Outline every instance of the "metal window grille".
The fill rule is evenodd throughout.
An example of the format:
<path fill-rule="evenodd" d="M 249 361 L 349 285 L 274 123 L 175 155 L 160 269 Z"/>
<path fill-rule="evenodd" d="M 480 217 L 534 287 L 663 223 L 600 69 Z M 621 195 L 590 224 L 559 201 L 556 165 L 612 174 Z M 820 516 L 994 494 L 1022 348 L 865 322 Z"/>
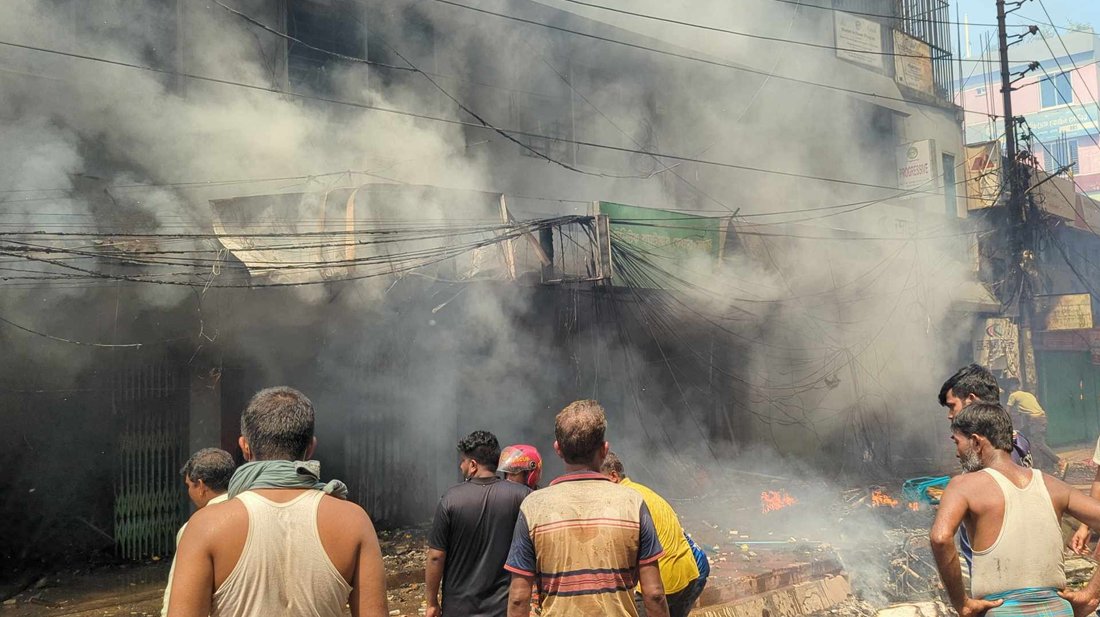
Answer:
<path fill-rule="evenodd" d="M 954 96 L 952 53 L 951 22 L 950 4 L 948 0 L 897 0 L 898 28 L 903 32 L 928 44 L 931 48 L 934 81 L 937 95 L 946 100 L 953 100 Z"/>

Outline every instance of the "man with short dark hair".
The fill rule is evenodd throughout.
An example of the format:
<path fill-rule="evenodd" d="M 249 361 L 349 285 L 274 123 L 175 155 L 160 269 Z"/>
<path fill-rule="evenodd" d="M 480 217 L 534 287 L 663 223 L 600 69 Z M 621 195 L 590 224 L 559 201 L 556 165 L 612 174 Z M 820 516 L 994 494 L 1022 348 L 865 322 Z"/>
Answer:
<path fill-rule="evenodd" d="M 387 616 L 384 572 L 380 549 L 371 519 L 359 506 L 346 500 L 346 487 L 337 481 L 321 484 L 319 463 L 309 460 L 317 446 L 314 434 L 315 411 L 308 397 L 290 387 L 264 389 L 253 396 L 242 416 L 239 444 L 247 462 L 235 472 L 229 484 L 229 501 L 198 510 L 190 521 L 179 548 L 169 610 L 169 617 L 267 617 L 273 615 L 329 617 L 343 616 L 349 603 L 352 616 Z"/>
<path fill-rule="evenodd" d="M 428 539 L 429 550 L 425 577 L 426 617 L 504 617 L 507 612 L 509 577 L 504 568 L 521 503 L 531 490 L 524 485 L 499 479 L 496 474 L 501 451 L 497 437 L 486 431 L 475 431 L 458 443 L 459 465 L 464 482 L 447 490 L 440 500 Z"/>
<path fill-rule="evenodd" d="M 581 400 L 569 405 L 556 416 L 554 451 L 565 461 L 566 472 L 545 488 L 528 495 L 521 506 L 506 567 L 513 574 L 509 595 L 509 617 L 528 617 L 533 583 L 538 585 L 543 617 L 572 617 L 576 615 L 599 615 L 603 617 L 637 617 L 632 590 L 640 583 L 648 617 L 668 617 L 668 607 L 657 561 L 663 553 L 648 507 L 639 492 L 615 484 L 599 472 L 610 446 L 605 440 L 606 416 L 602 407 L 594 400 Z"/>
<path fill-rule="evenodd" d="M 236 468 L 232 455 L 224 450 L 217 448 L 204 448 L 194 453 L 180 470 L 191 500 L 198 510 L 212 503 L 220 503 L 226 500 L 230 480 Z"/>
<path fill-rule="evenodd" d="M 974 362 L 960 369 L 942 385 L 938 398 L 940 405 L 947 408 L 949 421 L 966 406 L 978 401 L 999 402 L 1001 390 L 996 378 L 988 369 Z M 1012 455 L 1014 462 L 1030 467 L 1032 463 L 1030 441 L 1017 431 L 1014 430 Z"/>
<path fill-rule="evenodd" d="M 940 405 L 948 409 L 948 419 L 952 420 L 956 414 L 971 403 L 978 401 L 998 402 L 1000 390 L 995 376 L 986 368 L 975 362 L 960 369 L 943 384 L 938 397 Z"/>
<path fill-rule="evenodd" d="M 1100 523 L 1100 504 L 1054 477 L 1015 464 L 1011 459 L 1012 425 L 1008 413 L 997 403 L 979 401 L 964 408 L 952 420 L 952 437 L 964 473 L 952 479 L 945 490 L 930 535 L 939 573 L 951 602 L 960 617 L 1035 615 L 1070 617 L 1096 610 L 1100 584 L 1095 575 L 1086 590 L 1066 593 L 1060 520 L 1064 512 L 1093 525 Z M 966 527 L 975 550 L 971 569 L 970 594 L 965 591 L 958 556 L 953 539 L 960 526 Z"/>
<path fill-rule="evenodd" d="M 653 519 L 659 540 L 665 552 L 658 562 L 669 610 L 670 617 L 686 617 L 702 592 L 705 581 L 701 574 L 691 547 L 677 515 L 669 503 L 653 490 L 630 479 L 620 458 L 613 452 L 609 452 L 601 467 L 601 471 L 615 483 L 633 489 L 641 494 Z M 641 595 L 635 594 L 636 607 L 641 617 L 646 615 Z"/>
<path fill-rule="evenodd" d="M 226 501 L 229 483 L 236 467 L 232 454 L 217 448 L 205 448 L 193 453 L 180 470 L 180 474 L 183 478 L 189 497 L 197 509 Z M 167 615 L 176 563 L 174 555 L 164 594 L 161 615 Z M 177 533 L 176 542 L 177 548 L 187 526 L 186 521 Z"/>

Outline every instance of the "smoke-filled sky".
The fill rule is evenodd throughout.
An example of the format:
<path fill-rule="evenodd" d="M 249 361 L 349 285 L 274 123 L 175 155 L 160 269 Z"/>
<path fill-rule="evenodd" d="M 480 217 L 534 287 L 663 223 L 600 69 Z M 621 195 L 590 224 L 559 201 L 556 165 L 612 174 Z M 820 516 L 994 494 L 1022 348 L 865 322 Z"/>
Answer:
<path fill-rule="evenodd" d="M 161 69 L 166 73 L 0 46 L 0 202 L 3 230 L 92 232 L 83 251 L 131 232 L 152 233 L 156 250 L 206 256 L 185 274 L 196 288 L 110 279 L 4 281 L 0 316 L 54 339 L 8 327 L 0 332 L 13 360 L 1 376 L 11 389 L 32 373 L 37 388 L 53 393 L 135 360 L 125 348 L 99 354 L 72 341 L 118 344 L 182 339 L 143 353 L 168 349 L 184 370 L 242 378 L 221 387 L 243 389 L 286 383 L 300 387 L 318 403 L 321 460 L 353 476 L 375 463 L 428 489 L 407 508 L 422 509 L 454 476 L 452 444 L 470 430 L 490 428 L 507 441 L 530 440 L 550 459 L 551 415 L 574 398 L 604 399 L 613 422 L 609 439 L 634 453 L 664 449 L 674 463 L 645 470 L 672 490 L 697 491 L 670 476 L 696 462 L 732 461 L 750 443 L 779 455 L 820 461 L 829 475 L 886 473 L 900 464 L 933 466 L 946 448 L 946 425 L 934 402 L 937 387 L 962 359 L 972 319 L 954 305 L 973 290 L 965 245 L 934 186 L 922 200 L 895 203 L 894 150 L 903 142 L 936 137 L 945 152 L 959 144 L 953 112 L 921 107 L 902 117 L 855 97 L 781 78 L 837 82 L 864 91 L 898 90 L 891 79 L 837 61 L 832 52 L 686 31 L 673 25 L 596 22 L 537 3 L 476 3 L 482 7 L 556 25 L 755 71 L 619 46 L 437 3 L 407 2 L 346 3 L 376 25 L 366 45 L 371 60 L 394 66 L 416 65 L 444 90 L 419 73 L 352 62 L 331 65 L 293 86 L 313 98 L 283 95 L 288 79 L 284 40 L 208 2 L 182 2 L 180 12 L 133 0 L 52 1 L 8 0 L 0 4 L 0 40 Z M 456 285 L 440 270 L 277 290 L 224 290 L 221 266 L 239 265 L 214 238 L 168 238 L 171 233 L 214 233 L 213 199 L 301 192 L 297 214 L 252 223 L 259 229 L 311 230 L 322 224 L 324 196 L 370 181 L 504 193 L 519 216 L 584 213 L 595 200 L 730 216 L 744 233 L 721 269 L 710 263 L 669 264 L 652 257 L 646 267 L 684 271 L 673 300 L 627 289 L 611 300 L 596 290 L 492 282 Z M 677 3 L 695 21 L 790 38 L 831 39 L 832 15 L 762 0 L 736 2 Z M 413 192 L 364 207 L 356 225 L 377 225 L 381 214 L 408 227 L 460 224 L 452 197 Z M 496 126 L 613 146 L 619 150 L 556 142 L 536 146 L 570 168 L 539 158 L 493 131 L 480 128 L 449 96 Z M 56 454 L 29 416 L 20 416 L 26 451 L 26 462 Z M 291 27 L 267 9 L 276 2 L 240 0 L 228 4 L 275 29 Z M 59 267 L 6 254 L 3 265 L 33 276 L 57 274 Z M 106 265 L 91 255 L 64 262 L 115 275 L 143 272 L 136 266 Z M 352 488 L 373 504 L 400 499 L 361 479 Z M 364 109 L 363 104 L 466 122 L 465 126 Z M 667 2 L 618 3 L 636 10 L 671 11 Z M 260 87 L 248 88 L 181 77 L 173 71 Z M 675 154 L 694 163 L 621 149 Z M 102 395 L 90 407 L 109 409 Z"/>

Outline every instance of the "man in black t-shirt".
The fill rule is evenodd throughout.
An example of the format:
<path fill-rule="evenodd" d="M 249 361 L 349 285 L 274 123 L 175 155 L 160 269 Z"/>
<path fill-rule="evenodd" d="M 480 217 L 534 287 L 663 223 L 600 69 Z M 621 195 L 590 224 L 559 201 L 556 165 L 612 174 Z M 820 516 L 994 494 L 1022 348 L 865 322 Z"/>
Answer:
<path fill-rule="evenodd" d="M 500 453 L 498 438 L 486 431 L 475 431 L 458 443 L 463 483 L 450 488 L 440 500 L 428 539 L 429 550 L 426 571 L 426 617 L 506 617 L 510 576 L 504 569 L 521 503 L 532 490 L 521 484 L 502 480 L 495 475 Z M 442 582 L 442 604 L 439 597 Z"/>

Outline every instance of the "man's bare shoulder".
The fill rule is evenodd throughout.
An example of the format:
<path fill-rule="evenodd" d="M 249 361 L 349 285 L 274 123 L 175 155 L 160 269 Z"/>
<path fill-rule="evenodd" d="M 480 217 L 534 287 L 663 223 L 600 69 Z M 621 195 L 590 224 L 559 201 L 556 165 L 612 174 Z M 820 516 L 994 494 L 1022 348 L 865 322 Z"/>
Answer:
<path fill-rule="evenodd" d="M 1042 476 L 1045 486 L 1052 496 L 1065 493 L 1070 490 L 1074 490 L 1073 487 L 1064 481 L 1056 477 L 1044 472 L 1040 472 Z M 1098 475 L 1100 475 L 1100 470 L 1097 471 Z"/>
<path fill-rule="evenodd" d="M 233 499 L 220 503 L 212 504 L 200 509 L 193 514 L 188 521 L 184 537 L 190 536 L 194 538 L 204 539 L 215 538 L 220 534 L 228 532 L 235 532 L 242 523 L 247 524 L 248 515 L 244 504 L 238 500 Z"/>
<path fill-rule="evenodd" d="M 337 498 L 330 495 L 325 495 L 322 499 L 319 506 L 319 513 L 326 518 L 338 521 L 342 524 L 366 524 L 371 523 L 371 519 L 365 510 L 358 504 L 352 501 Z"/>
<path fill-rule="evenodd" d="M 963 492 L 973 490 L 977 488 L 989 486 L 996 482 L 988 474 L 976 472 L 966 472 L 955 476 L 949 482 L 944 491 Z"/>

